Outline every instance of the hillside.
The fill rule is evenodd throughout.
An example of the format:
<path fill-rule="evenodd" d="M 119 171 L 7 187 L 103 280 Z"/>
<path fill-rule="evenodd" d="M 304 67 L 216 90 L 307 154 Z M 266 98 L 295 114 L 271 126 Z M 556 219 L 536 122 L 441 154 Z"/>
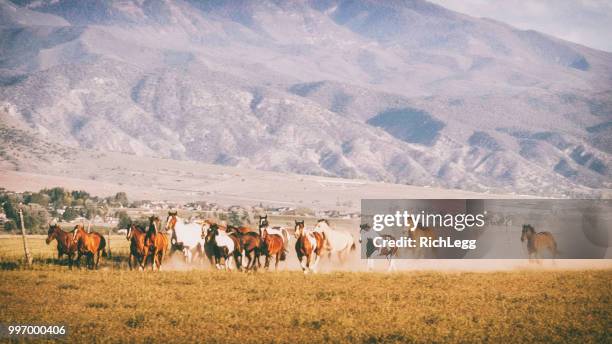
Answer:
<path fill-rule="evenodd" d="M 0 0 L 0 99 L 4 126 L 20 130 L 9 135 L 27 135 L 75 149 L 127 153 L 135 156 L 197 161 L 243 168 L 438 187 L 562 196 L 585 195 L 597 196 L 611 187 L 612 141 L 612 55 L 530 31 L 522 31 L 498 22 L 461 15 L 425 1 L 311 0 L 249 2 L 237 0 L 208 2 L 190 1 L 56 1 Z"/>

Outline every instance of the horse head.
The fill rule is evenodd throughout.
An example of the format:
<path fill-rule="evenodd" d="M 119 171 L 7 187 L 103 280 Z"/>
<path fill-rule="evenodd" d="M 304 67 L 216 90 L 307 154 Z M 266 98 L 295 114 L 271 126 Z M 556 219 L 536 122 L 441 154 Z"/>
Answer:
<path fill-rule="evenodd" d="M 72 240 L 75 245 L 83 235 L 84 237 L 85 231 L 83 224 L 77 224 L 74 228 L 73 232 L 73 236 Z"/>
<path fill-rule="evenodd" d="M 524 224 L 522 228 L 521 241 L 522 242 L 526 241 L 524 240 L 529 240 L 534 233 L 535 233 L 535 229 L 529 224 Z"/>
<path fill-rule="evenodd" d="M 219 228 L 217 224 L 215 222 L 208 227 L 207 232 L 204 238 L 206 243 L 213 241 L 219 233 Z"/>
<path fill-rule="evenodd" d="M 50 244 L 51 241 L 57 237 L 57 230 L 61 230 L 57 224 L 50 224 L 49 227 L 48 232 L 48 236 L 45 241 L 47 245 Z"/>
<path fill-rule="evenodd" d="M 302 236 L 304 231 L 305 223 L 304 225 L 304 220 L 298 221 L 299 220 L 295 220 L 294 234 L 296 238 L 298 238 Z"/>
<path fill-rule="evenodd" d="M 165 230 L 167 231 L 174 230 L 177 222 L 177 211 L 173 211 L 175 212 L 168 212 L 168 215 L 166 221 L 166 226 Z"/>
<path fill-rule="evenodd" d="M 319 219 L 317 222 L 317 223 L 314 228 L 314 230 L 318 232 L 322 232 L 325 230 L 326 230 L 330 229 L 330 225 L 327 219 Z"/>
<path fill-rule="evenodd" d="M 153 229 L 154 231 L 154 233 L 158 233 L 161 229 L 161 222 L 160 218 L 156 215 L 154 215 L 149 217 L 149 230 Z"/>

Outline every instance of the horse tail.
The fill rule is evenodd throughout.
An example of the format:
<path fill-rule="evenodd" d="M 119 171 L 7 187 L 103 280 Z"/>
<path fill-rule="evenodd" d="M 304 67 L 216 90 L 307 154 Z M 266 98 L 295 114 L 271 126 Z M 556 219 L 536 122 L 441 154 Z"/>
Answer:
<path fill-rule="evenodd" d="M 352 244 L 350 248 L 351 252 L 352 251 L 356 250 L 356 245 L 354 237 L 351 235 L 352 240 Z"/>

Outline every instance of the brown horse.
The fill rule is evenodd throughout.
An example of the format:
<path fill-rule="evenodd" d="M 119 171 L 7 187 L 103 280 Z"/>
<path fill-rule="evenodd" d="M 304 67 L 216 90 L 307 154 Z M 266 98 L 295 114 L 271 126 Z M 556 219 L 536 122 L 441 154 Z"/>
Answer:
<path fill-rule="evenodd" d="M 161 264 L 168 248 L 168 239 L 165 234 L 160 232 L 161 226 L 161 219 L 157 216 L 151 216 L 149 219 L 149 228 L 145 237 L 145 245 L 144 249 L 145 257 L 151 254 L 153 259 L 153 269 L 157 268 L 158 272 L 161 268 Z"/>
<path fill-rule="evenodd" d="M 238 239 L 241 249 L 241 253 L 247 260 L 245 268 L 246 271 L 251 270 L 257 270 L 257 268 L 261 266 L 260 258 L 262 242 L 260 236 L 247 227 L 241 227 L 239 228 L 228 226 L 228 233 L 230 236 L 234 236 Z"/>
<path fill-rule="evenodd" d="M 80 259 L 83 254 L 86 258 L 87 267 L 90 269 L 97 269 L 100 257 L 100 254 L 106 258 L 107 254 L 105 249 L 106 245 L 106 239 L 100 234 L 95 232 L 91 233 L 86 232 L 82 224 L 75 225 L 75 229 L 73 233 L 73 241 L 77 246 L 77 266 L 80 267 Z"/>
<path fill-rule="evenodd" d="M 260 217 L 259 227 L 259 231 L 261 238 L 262 245 L 261 246 L 261 253 L 263 253 L 265 257 L 265 262 L 264 266 L 267 270 L 269 267 L 270 261 L 274 256 L 275 260 L 275 270 L 277 270 L 279 261 L 283 261 L 286 259 L 286 255 L 285 240 L 282 235 L 276 234 L 272 234 L 268 233 L 268 229 L 269 224 L 266 217 Z"/>
<path fill-rule="evenodd" d="M 297 240 L 295 246 L 296 252 L 301 266 L 305 274 L 309 272 L 309 271 L 316 272 L 325 241 L 324 237 L 322 233 L 311 231 L 306 233 L 304 222 L 295 220 L 294 234 Z M 310 262 L 314 258 L 313 265 L 311 269 Z"/>
<path fill-rule="evenodd" d="M 409 225 L 407 228 L 408 237 L 412 239 L 416 242 L 416 248 L 414 248 L 415 251 L 414 258 L 427 258 L 426 251 L 429 250 L 432 256 L 436 257 L 436 248 L 432 248 L 422 247 L 420 243 L 422 238 L 429 238 L 429 240 L 434 240 L 438 237 L 434 229 L 430 227 L 415 226 L 411 216 L 408 219 Z"/>
<path fill-rule="evenodd" d="M 126 239 L 130 242 L 130 251 L 128 259 L 128 264 L 131 271 L 136 263 L 140 269 L 144 270 L 146 264 L 147 254 L 145 251 L 146 246 L 145 243 L 146 232 L 143 228 L 139 227 L 135 224 L 131 224 L 128 228 L 128 231 L 126 235 Z"/>
<path fill-rule="evenodd" d="M 534 256 L 537 261 L 539 259 L 540 255 L 544 250 L 548 250 L 552 255 L 553 260 L 558 254 L 557 245 L 555 240 L 553 236 L 550 232 L 536 232 L 533 226 L 526 224 L 522 226 L 521 242 L 527 242 L 527 246 L 528 254 L 530 262 Z"/>
<path fill-rule="evenodd" d="M 48 236 L 45 241 L 48 246 L 54 238 L 57 242 L 58 260 L 61 259 L 64 254 L 68 256 L 68 265 L 70 269 L 72 269 L 73 261 L 75 256 L 77 252 L 77 245 L 73 242 L 71 237 L 72 233 L 65 232 L 58 224 L 49 225 Z"/>

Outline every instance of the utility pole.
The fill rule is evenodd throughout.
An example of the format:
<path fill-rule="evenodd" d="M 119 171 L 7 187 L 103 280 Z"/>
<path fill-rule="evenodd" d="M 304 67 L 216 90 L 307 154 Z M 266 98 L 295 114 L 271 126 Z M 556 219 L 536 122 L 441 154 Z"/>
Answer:
<path fill-rule="evenodd" d="M 20 204 L 19 209 L 19 213 L 21 225 L 22 237 L 24 250 L 25 258 L 26 263 L 28 267 L 32 267 L 32 257 L 29 248 L 27 240 L 24 222 L 23 215 L 22 204 Z"/>

